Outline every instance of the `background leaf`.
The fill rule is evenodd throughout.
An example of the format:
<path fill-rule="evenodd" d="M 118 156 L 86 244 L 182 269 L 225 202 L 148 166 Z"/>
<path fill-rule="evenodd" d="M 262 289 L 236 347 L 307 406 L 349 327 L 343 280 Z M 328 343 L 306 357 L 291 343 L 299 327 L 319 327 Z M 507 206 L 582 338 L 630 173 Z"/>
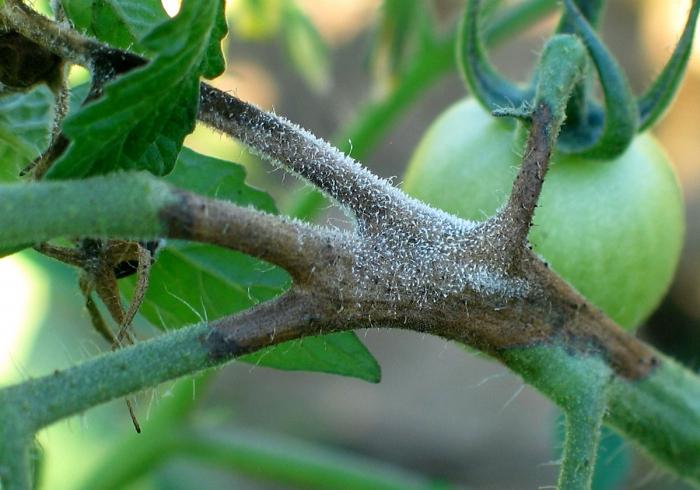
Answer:
<path fill-rule="evenodd" d="M 285 0 L 236 0 L 232 5 L 232 12 L 233 28 L 238 37 L 247 40 L 255 40 L 259 41 L 273 37 L 278 33 L 282 22 Z"/>
<path fill-rule="evenodd" d="M 370 62 L 374 78 L 380 89 L 385 91 L 393 88 L 399 81 L 406 67 L 416 56 L 421 49 L 426 49 L 426 44 L 434 43 L 434 22 L 433 13 L 425 0 L 384 0 L 381 7 L 380 14 L 374 33 L 370 56 Z"/>
<path fill-rule="evenodd" d="M 327 92 L 330 87 L 331 72 L 330 67 L 330 58 L 326 44 L 313 24 L 305 14 L 296 7 L 293 2 L 288 1 L 285 7 L 283 30 L 284 45 L 289 59 L 295 69 L 301 76 L 310 88 L 319 93 Z"/>
<path fill-rule="evenodd" d="M 10 182 L 18 180 L 20 170 L 37 157 L 48 144 L 50 119 L 52 112 L 53 95 L 47 87 L 42 85 L 27 93 L 8 95 L 0 97 L 0 182 Z"/>
<path fill-rule="evenodd" d="M 144 47 L 157 53 L 154 59 L 144 67 L 128 73 L 106 86 L 103 97 L 86 105 L 83 109 L 66 119 L 63 129 L 65 134 L 71 141 L 69 148 L 47 173 L 47 178 L 62 178 L 81 177 L 123 169 L 145 169 L 157 175 L 165 175 L 171 171 L 185 136 L 193 130 L 197 108 L 200 75 L 206 71 L 209 75 L 219 68 L 213 59 L 209 61 L 212 32 L 217 36 L 223 35 L 216 21 L 220 19 L 221 2 L 185 2 L 179 14 L 173 19 L 158 25 L 141 41 Z"/>
<path fill-rule="evenodd" d="M 213 246 L 179 241 L 170 241 L 160 250 L 152 268 L 150 284 L 140 313 L 159 328 L 175 328 L 205 320 L 212 320 L 247 308 L 278 295 L 290 286 L 290 278 L 284 270 L 237 252 Z M 307 370 L 351 376 L 374 382 L 379 381 L 380 369 L 377 362 L 351 331 L 319 337 L 311 337 L 275 346 L 245 357 L 241 359 L 257 365 L 289 370 Z M 170 183 L 200 194 L 227 200 L 243 206 L 251 206 L 272 213 L 277 211 L 270 196 L 245 184 L 245 172 L 241 166 L 199 154 L 183 148 L 174 171 L 165 179 Z M 133 292 L 135 277 L 121 281 L 122 290 L 129 298 Z"/>

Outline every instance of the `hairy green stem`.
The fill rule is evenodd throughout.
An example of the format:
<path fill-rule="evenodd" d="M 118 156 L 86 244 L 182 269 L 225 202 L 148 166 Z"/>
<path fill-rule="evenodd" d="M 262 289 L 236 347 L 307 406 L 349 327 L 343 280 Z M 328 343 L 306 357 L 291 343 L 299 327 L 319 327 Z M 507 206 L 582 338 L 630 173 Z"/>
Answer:
<path fill-rule="evenodd" d="M 4 400 L 0 391 L 0 487 L 4 490 L 27 490 L 32 488 L 31 476 L 33 472 L 31 471 L 30 448 L 35 433 L 25 426 L 19 407 L 12 407 L 4 405 Z M 23 403 L 32 403 L 27 400 Z"/>
<path fill-rule="evenodd" d="M 207 324 L 199 324 L 124 349 L 104 354 L 77 366 L 0 390 L 0 405 L 9 411 L 8 407 L 16 407 L 11 411 L 16 412 L 13 421 L 32 433 L 52 423 L 80 412 L 86 409 L 163 382 L 226 362 L 231 358 L 215 358 L 206 340 L 213 330 Z"/>
<path fill-rule="evenodd" d="M 659 365 L 647 379 L 634 381 L 614 377 L 606 363 L 595 355 L 584 357 L 571 353 L 567 346 L 550 345 L 507 350 L 502 356 L 508 366 L 566 410 L 571 410 L 573 402 L 582 402 L 581 393 L 590 393 L 591 386 L 600 386 L 601 379 L 609 380 L 609 410 L 605 422 L 642 445 L 651 454 L 691 482 L 700 485 L 700 469 L 696 463 L 700 458 L 700 380 L 675 362 L 657 353 Z M 20 444 L 29 444 L 32 432 L 52 422 L 83 411 L 99 404 L 186 374 L 227 362 L 230 358 L 212 358 L 211 353 L 200 341 L 211 330 L 205 325 L 196 325 L 113 353 L 109 353 L 63 372 L 32 380 L 0 391 L 0 402 L 3 418 L 0 456 Z M 3 484 L 13 481 L 5 469 Z M 14 457 L 2 462 L 14 465 Z M 12 427 L 23 427 L 19 434 Z"/>
<path fill-rule="evenodd" d="M 609 379 L 599 379 L 599 385 L 592 385 L 587 392 L 583 392 L 581 397 L 576 402 L 571 402 L 565 412 L 565 435 L 563 459 L 559 476 L 558 487 L 563 490 L 585 490 L 590 489 L 596 464 L 596 457 L 606 405 L 605 385 Z"/>
<path fill-rule="evenodd" d="M 564 343 L 558 345 L 542 346 L 510 350 L 504 357 L 507 365 L 566 411 L 576 413 L 576 404 L 601 402 L 590 387 L 601 387 L 607 379 L 607 410 L 604 422 L 631 440 L 635 441 L 647 452 L 675 473 L 696 486 L 700 486 L 700 419 L 700 379 L 673 360 L 657 353 L 659 364 L 646 379 L 635 381 L 625 380 L 612 375 L 610 369 L 603 360 L 594 356 L 586 357 L 572 355 Z M 587 416 L 591 421 L 594 412 Z M 591 446 L 593 440 L 586 443 Z"/>
<path fill-rule="evenodd" d="M 87 230 L 95 238 L 114 236 L 137 239 L 163 236 L 164 230 L 158 212 L 177 200 L 170 187 L 147 174 L 124 174 L 90 179 L 89 192 L 81 192 L 88 187 L 78 181 L 68 181 L 6 185 L 0 186 L 0 227 L 2 234 L 0 246 L 4 249 L 37 243 L 61 236 L 84 236 Z"/>
<path fill-rule="evenodd" d="M 349 125 L 341 129 L 333 139 L 339 149 L 360 161 L 364 159 L 402 113 L 425 91 L 442 76 L 455 67 L 455 53 L 456 29 L 450 34 L 417 54 L 413 61 L 401 75 L 397 86 L 383 99 L 365 106 Z M 529 0 L 511 8 L 498 15 L 484 31 L 484 41 L 487 46 L 494 46 L 523 30 L 552 11 L 557 5 L 557 0 Z M 302 188 L 296 192 L 284 211 L 289 215 L 309 220 L 313 219 L 325 205 L 326 200 L 320 192 L 307 188 Z"/>

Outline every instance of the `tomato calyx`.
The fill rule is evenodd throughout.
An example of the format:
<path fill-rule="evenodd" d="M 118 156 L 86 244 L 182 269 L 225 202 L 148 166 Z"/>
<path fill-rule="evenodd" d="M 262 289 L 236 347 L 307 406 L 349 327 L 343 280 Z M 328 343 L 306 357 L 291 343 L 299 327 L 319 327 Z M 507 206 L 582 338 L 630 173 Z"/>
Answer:
<path fill-rule="evenodd" d="M 636 134 L 653 126 L 671 104 L 687 66 L 700 7 L 700 0 L 694 0 L 682 35 L 665 67 L 647 90 L 639 98 L 633 95 L 626 76 L 600 37 L 596 29 L 604 1 L 564 0 L 564 11 L 557 32 L 570 33 L 579 37 L 586 47 L 593 68 L 576 89 L 567 108 L 567 118 L 557 143 L 557 150 L 563 153 L 605 160 L 612 159 L 622 154 L 629 146 Z M 462 74 L 471 93 L 484 107 L 496 116 L 508 116 L 527 120 L 535 95 L 534 91 L 542 74 L 537 69 L 527 87 L 521 87 L 504 77 L 489 63 L 480 33 L 481 0 L 468 0 L 460 31 L 458 47 L 458 58 Z M 589 89 L 593 75 L 598 76 L 604 97 L 602 103 L 597 101 Z"/>

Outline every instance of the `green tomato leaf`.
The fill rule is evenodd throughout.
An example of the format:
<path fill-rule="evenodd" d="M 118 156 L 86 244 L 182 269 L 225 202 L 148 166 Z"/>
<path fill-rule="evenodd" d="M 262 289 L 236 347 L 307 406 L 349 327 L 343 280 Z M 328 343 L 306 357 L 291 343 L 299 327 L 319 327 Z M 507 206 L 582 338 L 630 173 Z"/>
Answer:
<path fill-rule="evenodd" d="M 211 37 L 221 35 L 221 30 L 216 27 L 222 2 L 199 2 L 187 1 L 176 17 L 155 27 L 141 42 L 144 47 L 156 53 L 155 58 L 144 67 L 128 73 L 106 86 L 103 97 L 86 105 L 77 113 L 67 118 L 63 127 L 64 133 L 71 141 L 69 148 L 47 173 L 47 178 L 71 178 L 106 173 L 117 170 L 147 170 L 157 175 L 165 175 L 171 171 L 184 139 L 194 128 L 198 99 L 200 74 L 212 74 L 215 64 L 208 57 Z"/>
<path fill-rule="evenodd" d="M 240 360 L 253 364 L 287 370 L 307 370 L 354 377 L 373 383 L 378 383 L 381 378 L 381 370 L 377 361 L 353 332 L 343 332 L 321 336 L 307 337 L 264 349 L 255 353 L 244 356 Z"/>
<path fill-rule="evenodd" d="M 109 9 L 115 17 L 121 21 L 132 37 L 132 42 L 141 40 L 150 32 L 159 25 L 169 20 L 169 18 L 162 5 L 161 0 L 99 0 L 93 2 L 94 8 L 100 4 Z"/>
<path fill-rule="evenodd" d="M 230 162 L 200 154 L 188 148 L 183 148 L 178 160 L 175 171 L 166 177 L 166 181 L 178 187 L 206 196 L 229 201 L 242 206 L 251 206 L 268 213 L 277 214 L 277 209 L 273 200 L 267 193 L 249 186 L 245 183 L 246 173 L 243 166 Z"/>
<path fill-rule="evenodd" d="M 159 252 L 151 272 L 149 288 L 140 311 L 152 324 L 164 328 L 176 328 L 199 321 L 210 321 L 242 310 L 277 296 L 290 286 L 290 277 L 281 269 L 238 252 L 208 245 L 178 241 L 169 241 Z M 376 361 L 352 332 L 318 337 L 312 337 L 279 345 L 245 357 L 241 359 L 257 365 L 289 370 L 307 370 L 351 376 L 374 382 L 379 380 L 379 367 Z M 180 153 L 175 170 L 165 179 L 170 183 L 200 194 L 227 200 L 243 206 L 252 206 L 271 213 L 276 213 L 275 205 L 269 195 L 245 184 L 245 172 L 241 166 L 199 154 L 185 148 Z M 128 298 L 133 294 L 135 278 L 131 277 L 120 282 L 123 291 Z"/>
<path fill-rule="evenodd" d="M 210 38 L 210 42 L 205 55 L 201 69 L 202 75 L 208 79 L 212 79 L 222 74 L 225 69 L 225 57 L 222 48 L 222 41 L 228 32 L 228 28 L 226 20 L 225 9 L 225 1 L 220 1 L 214 26 Z"/>
<path fill-rule="evenodd" d="M 150 51 L 140 42 L 156 27 L 170 19 L 159 0 L 63 0 L 64 8 L 68 16 L 79 30 L 115 47 L 147 55 Z M 221 47 L 221 41 L 227 33 L 227 28 L 224 10 L 225 2 L 219 0 L 217 15 L 202 69 L 203 77 L 213 78 L 224 72 L 225 62 Z"/>
<path fill-rule="evenodd" d="M 51 108 L 53 97 L 49 89 L 42 85 L 27 93 L 8 95 L 0 98 L 0 182 L 12 182 L 18 179 L 20 170 L 37 157 L 48 143 Z"/>
<path fill-rule="evenodd" d="M 168 16 L 165 11 L 160 0 L 61 0 L 67 15 L 77 29 L 115 47 L 143 53 L 145 49 L 138 42 L 149 32 L 159 24 L 168 20 Z"/>
<path fill-rule="evenodd" d="M 94 35 L 94 33 L 91 29 L 92 7 L 94 0 L 59 0 L 67 17 L 76 29 L 82 33 Z"/>
<path fill-rule="evenodd" d="M 250 307 L 257 303 L 275 297 L 289 286 L 289 278 L 285 272 L 240 253 L 206 245 L 175 241 L 168 241 L 166 246 L 159 252 L 151 270 L 149 288 L 140 311 L 153 324 L 164 329 L 177 328 L 197 322 L 213 320 Z M 135 282 L 132 276 L 125 284 L 130 296 Z"/>

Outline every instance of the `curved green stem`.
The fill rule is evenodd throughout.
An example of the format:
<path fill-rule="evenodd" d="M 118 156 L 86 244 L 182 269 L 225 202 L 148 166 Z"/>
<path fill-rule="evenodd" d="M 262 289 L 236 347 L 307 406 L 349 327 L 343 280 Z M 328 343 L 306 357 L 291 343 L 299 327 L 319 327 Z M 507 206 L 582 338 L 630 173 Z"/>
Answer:
<path fill-rule="evenodd" d="M 605 100 L 604 111 L 596 110 L 592 115 L 602 120 L 593 121 L 589 128 L 583 128 L 583 133 L 595 133 L 596 126 L 601 128 L 593 141 L 585 139 L 578 141 L 576 137 L 560 141 L 563 151 L 572 152 L 585 157 L 610 159 L 620 155 L 627 149 L 638 129 L 638 114 L 635 101 L 627 80 L 617 62 L 572 0 L 564 0 L 565 6 L 570 15 L 572 26 L 586 45 L 599 77 Z M 574 135 L 579 137 L 583 134 L 576 134 L 578 128 L 573 128 Z"/>
<path fill-rule="evenodd" d="M 480 35 L 481 11 L 481 0 L 469 0 L 462 19 L 462 23 L 459 29 L 457 52 L 460 71 L 471 93 L 489 112 L 502 107 L 520 107 L 524 102 L 532 99 L 531 90 L 523 89 L 514 84 L 497 72 L 487 59 L 486 52 Z"/>
<path fill-rule="evenodd" d="M 589 103 L 592 83 L 589 77 L 585 77 L 577 86 L 573 92 L 567 108 L 567 124 L 576 127 L 587 127 L 589 115 Z M 600 22 L 601 14 L 606 0 L 575 0 L 576 4 L 583 15 L 596 30 Z M 561 18 L 556 32 L 561 33 L 575 33 L 575 29 L 572 24 L 571 13 L 565 9 Z"/>
<path fill-rule="evenodd" d="M 398 85 L 383 100 L 365 106 L 349 125 L 341 129 L 333 140 L 341 151 L 351 154 L 356 160 L 363 160 L 403 112 L 426 90 L 438 79 L 454 66 L 454 49 L 457 31 L 453 31 L 450 35 L 436 42 L 428 49 L 420 51 L 412 62 L 401 75 Z M 484 41 L 487 46 L 496 45 L 516 33 L 521 31 L 554 9 L 558 0 L 528 0 L 497 15 L 493 22 L 484 30 Z M 296 192 L 290 202 L 285 208 L 286 214 L 304 219 L 313 219 L 324 206 L 326 200 L 320 192 L 306 187 Z"/>
<path fill-rule="evenodd" d="M 640 131 L 647 129 L 654 125 L 663 115 L 672 102 L 682 80 L 691 54 L 698 16 L 700 12 L 700 0 L 694 0 L 682 35 L 665 67 L 648 90 L 637 100 L 640 122 Z"/>

